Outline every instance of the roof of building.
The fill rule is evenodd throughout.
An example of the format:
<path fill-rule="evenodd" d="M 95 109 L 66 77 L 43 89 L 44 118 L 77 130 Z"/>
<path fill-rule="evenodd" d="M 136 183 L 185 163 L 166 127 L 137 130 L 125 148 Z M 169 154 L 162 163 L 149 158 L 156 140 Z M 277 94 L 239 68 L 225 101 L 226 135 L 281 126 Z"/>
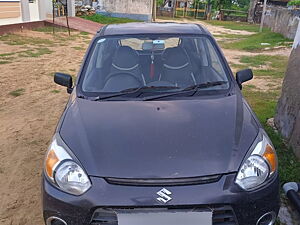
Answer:
<path fill-rule="evenodd" d="M 102 28 L 98 33 L 98 35 L 104 36 L 117 35 L 129 35 L 150 34 L 191 34 L 195 35 L 196 34 L 205 34 L 210 35 L 206 28 L 202 27 L 201 25 L 188 23 L 126 23 L 124 24 L 116 24 L 108 25 Z"/>

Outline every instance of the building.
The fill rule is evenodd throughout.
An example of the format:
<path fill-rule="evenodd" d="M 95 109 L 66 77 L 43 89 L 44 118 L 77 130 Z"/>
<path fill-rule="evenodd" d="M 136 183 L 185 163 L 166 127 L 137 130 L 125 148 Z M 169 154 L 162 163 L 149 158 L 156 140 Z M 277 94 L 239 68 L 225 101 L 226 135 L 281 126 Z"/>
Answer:
<path fill-rule="evenodd" d="M 124 17 L 138 20 L 147 21 L 151 21 L 152 17 L 153 4 L 153 0 L 98 0 L 97 3 L 97 12 L 101 14 L 107 15 L 115 17 Z"/>
<path fill-rule="evenodd" d="M 19 0 L 0 0 L 0 25 L 14 24 L 19 23 L 33 21 L 37 21 L 41 20 L 43 16 L 41 12 L 42 11 L 41 7 L 41 3 L 40 0 L 25 0 L 27 1 Z"/>
<path fill-rule="evenodd" d="M 177 0 L 176 3 L 176 7 L 181 8 L 188 8 L 192 7 L 193 3 L 193 0 Z"/>
<path fill-rule="evenodd" d="M 26 23 L 31 22 L 42 21 L 47 18 L 52 17 L 52 0 L 0 0 L 0 25 L 6 25 Z M 74 0 L 68 0 L 69 5 L 70 7 L 69 11 L 69 15 L 73 16 L 75 15 Z"/>
<path fill-rule="evenodd" d="M 97 12 L 106 15 L 116 17 L 125 17 L 134 19 L 139 20 L 147 21 L 151 21 L 152 17 L 153 4 L 153 0 L 76 0 L 75 4 L 75 0 L 57 0 L 57 6 L 54 11 L 55 16 L 63 16 L 65 10 L 60 2 L 64 2 L 68 1 L 68 16 L 75 16 L 75 5 L 89 5 L 96 8 Z M 3 25 L 19 24 L 32 22 L 41 21 L 52 18 L 52 0 L 0 0 L 0 26 Z"/>

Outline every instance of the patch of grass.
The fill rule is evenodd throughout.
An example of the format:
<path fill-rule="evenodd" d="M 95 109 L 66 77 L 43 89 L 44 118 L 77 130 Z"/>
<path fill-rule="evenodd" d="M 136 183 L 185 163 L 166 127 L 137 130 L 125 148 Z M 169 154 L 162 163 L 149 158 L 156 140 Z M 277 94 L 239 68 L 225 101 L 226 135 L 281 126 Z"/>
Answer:
<path fill-rule="evenodd" d="M 237 69 L 235 70 L 242 70 L 247 68 L 247 66 L 243 64 L 236 64 L 232 63 L 231 62 L 230 67 Z"/>
<path fill-rule="evenodd" d="M 13 52 L 11 53 L 6 53 L 0 54 L 0 64 L 7 64 L 12 63 L 12 62 L 14 58 L 15 57 L 11 57 L 17 53 Z"/>
<path fill-rule="evenodd" d="M 41 32 L 46 33 L 53 33 L 53 27 L 49 26 L 43 26 L 45 27 L 34 28 L 33 31 Z M 63 27 L 54 27 L 54 32 L 68 32 L 68 29 Z"/>
<path fill-rule="evenodd" d="M 91 39 L 90 34 L 91 33 L 85 32 L 80 32 L 81 38 L 85 39 L 89 39 L 90 40 Z"/>
<path fill-rule="evenodd" d="M 270 76 L 276 78 L 280 78 L 284 77 L 286 70 L 288 62 L 288 57 L 277 55 L 273 56 L 269 55 L 257 55 L 255 56 L 242 56 L 240 60 L 241 63 L 244 63 L 242 64 L 237 64 L 240 66 L 249 67 L 255 70 L 254 71 L 255 76 Z M 265 65 L 270 67 L 270 69 L 256 69 L 261 66 Z"/>
<path fill-rule="evenodd" d="M 99 14 L 93 14 L 95 15 L 85 16 L 80 17 L 82 18 L 93 21 L 98 23 L 105 24 L 112 24 L 121 23 L 138 22 L 142 22 L 138 20 L 128 19 L 130 18 L 124 18 L 112 17 L 106 16 Z"/>
<path fill-rule="evenodd" d="M 11 63 L 11 61 L 1 60 L 0 61 L 0 66 L 2 64 L 6 64 Z"/>
<path fill-rule="evenodd" d="M 252 108 L 256 113 L 258 117 L 258 118 L 261 122 L 263 125 L 268 120 L 266 119 L 272 118 L 275 114 L 275 110 L 277 102 L 278 97 L 279 99 L 280 92 L 276 91 L 262 92 L 258 91 L 254 91 L 247 87 L 248 86 L 244 84 L 243 93 L 245 97 L 248 101 Z"/>
<path fill-rule="evenodd" d="M 236 39 L 247 38 L 247 35 L 233 34 L 221 34 L 217 35 L 212 35 L 215 37 L 230 39 Z"/>
<path fill-rule="evenodd" d="M 85 50 L 85 48 L 77 46 L 71 48 L 74 48 L 72 49 L 79 50 Z"/>
<path fill-rule="evenodd" d="M 253 72 L 254 72 L 254 76 L 258 76 L 267 77 L 267 76 L 275 78 L 283 78 L 285 75 L 285 71 L 284 69 L 280 70 L 276 70 L 272 69 L 268 70 L 262 70 L 264 69 L 258 70 L 254 69 Z"/>
<path fill-rule="evenodd" d="M 15 54 L 14 52 L 10 53 L 6 53 L 0 54 L 0 57 L 4 57 L 11 56 Z"/>
<path fill-rule="evenodd" d="M 51 93 L 56 93 L 54 94 L 60 93 L 60 90 L 52 90 Z"/>
<path fill-rule="evenodd" d="M 288 57 L 277 55 L 257 55 L 253 56 L 242 56 L 240 60 L 240 62 L 249 65 L 247 66 L 255 67 L 264 66 L 262 65 L 270 64 L 271 67 L 276 68 L 280 68 L 285 67 L 287 66 L 288 58 Z"/>
<path fill-rule="evenodd" d="M 52 51 L 47 48 L 39 48 L 35 49 L 32 49 L 20 52 L 19 55 L 21 57 L 38 57 L 42 55 L 49 54 L 50 54 L 54 51 Z"/>
<path fill-rule="evenodd" d="M 284 142 L 282 137 L 266 124 L 267 119 L 274 117 L 276 109 L 277 102 L 280 92 L 278 91 L 263 92 L 255 91 L 248 87 L 244 86 L 243 94 L 249 103 L 267 132 L 273 143 L 276 149 L 278 155 L 279 165 L 279 170 L 280 180 L 281 184 L 292 181 L 300 182 L 300 163 L 297 159 L 292 150 L 286 146 Z"/>
<path fill-rule="evenodd" d="M 62 35 L 59 34 L 55 35 L 55 38 L 57 42 L 56 43 L 60 45 L 64 44 L 69 45 L 65 42 L 72 41 L 74 41 L 81 37 L 79 33 L 77 34 L 72 34 L 71 36 L 65 35 L 62 34 Z"/>
<path fill-rule="evenodd" d="M 53 41 L 46 39 L 39 38 L 29 37 L 24 36 L 15 34 L 6 34 L 1 36 L 0 37 L 0 41 L 2 41 L 6 44 L 11 45 L 53 45 Z"/>
<path fill-rule="evenodd" d="M 253 32 L 258 32 L 259 30 L 259 26 L 254 24 L 250 24 L 245 22 L 241 22 L 227 21 L 211 20 L 209 21 L 203 21 L 206 23 L 216 26 L 221 26 L 225 28 L 233 30 L 237 30 Z M 263 29 L 266 30 L 266 28 Z"/>
<path fill-rule="evenodd" d="M 240 60 L 240 62 L 248 65 L 249 66 L 253 67 L 257 67 L 261 66 L 266 65 L 267 62 L 269 62 L 269 57 L 271 57 L 272 56 L 264 55 L 257 55 L 253 56 L 242 56 Z"/>
<path fill-rule="evenodd" d="M 273 48 L 277 46 L 288 46 L 287 42 L 291 41 L 282 35 L 278 33 L 271 32 L 270 30 L 261 33 L 257 33 L 252 35 L 250 35 L 243 39 L 236 41 L 229 42 L 225 42 L 221 43 L 221 47 L 228 49 L 233 49 L 249 51 L 257 51 L 265 49 L 266 47 L 271 48 Z M 262 45 L 260 44 L 262 43 L 269 43 L 269 45 L 268 46 Z"/>
<path fill-rule="evenodd" d="M 12 96 L 17 97 L 23 94 L 25 90 L 26 89 L 21 88 L 10 92 L 8 93 Z"/>
<path fill-rule="evenodd" d="M 255 85 L 247 84 L 245 84 L 248 88 L 253 89 L 257 88 L 256 87 Z"/>
<path fill-rule="evenodd" d="M 12 60 L 16 57 L 1 57 L 0 55 L 0 60 Z"/>
<path fill-rule="evenodd" d="M 286 144 L 284 142 L 281 136 L 269 127 L 265 127 L 265 128 L 275 147 L 278 155 L 279 163 L 279 167 L 280 181 L 282 185 L 287 182 L 291 182 L 292 181 L 296 182 L 300 182 L 300 163 L 293 152 L 291 148 L 288 148 Z"/>
<path fill-rule="evenodd" d="M 265 85 L 268 87 L 276 87 L 276 84 L 272 84 L 270 83 Z"/>
<path fill-rule="evenodd" d="M 265 77 L 279 78 L 283 78 L 285 75 L 286 70 L 286 66 L 283 67 L 275 69 L 274 68 L 266 69 L 260 69 L 252 68 L 253 70 L 254 76 Z M 246 64 L 231 64 L 230 66 L 236 70 L 238 71 L 249 68 L 250 67 Z"/>
<path fill-rule="evenodd" d="M 86 32 L 83 31 L 79 33 L 84 36 L 90 35 L 88 34 L 90 33 Z"/>
<path fill-rule="evenodd" d="M 90 36 L 86 36 L 82 35 L 81 38 L 85 40 L 91 40 L 91 37 Z"/>

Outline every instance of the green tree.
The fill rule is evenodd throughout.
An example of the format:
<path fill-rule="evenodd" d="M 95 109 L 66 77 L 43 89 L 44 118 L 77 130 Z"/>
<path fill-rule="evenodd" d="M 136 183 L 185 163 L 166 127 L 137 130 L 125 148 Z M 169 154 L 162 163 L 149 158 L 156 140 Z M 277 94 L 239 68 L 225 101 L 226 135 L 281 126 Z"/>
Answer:
<path fill-rule="evenodd" d="M 157 2 L 157 6 L 161 7 L 165 5 L 166 1 L 167 0 L 156 0 Z"/>
<path fill-rule="evenodd" d="M 244 9 L 248 9 L 250 4 L 250 1 L 248 0 L 236 0 L 234 1 L 235 5 L 237 5 L 239 8 Z"/>
<path fill-rule="evenodd" d="M 218 9 L 216 10 L 225 9 L 235 9 L 239 10 L 244 9 L 248 9 L 249 7 L 250 1 L 248 0 L 211 0 L 211 3 L 213 7 L 213 9 Z"/>

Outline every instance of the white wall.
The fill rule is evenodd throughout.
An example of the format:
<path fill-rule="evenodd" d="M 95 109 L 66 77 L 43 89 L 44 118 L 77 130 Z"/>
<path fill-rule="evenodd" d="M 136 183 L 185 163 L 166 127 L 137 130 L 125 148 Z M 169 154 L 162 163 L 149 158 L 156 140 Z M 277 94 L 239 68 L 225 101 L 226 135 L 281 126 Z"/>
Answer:
<path fill-rule="evenodd" d="M 102 4 L 103 4 L 105 10 L 109 12 L 119 13 L 138 14 L 151 14 L 152 10 L 152 5 L 151 0 L 102 0 Z"/>
<path fill-rule="evenodd" d="M 299 21 L 297 32 L 294 40 L 293 49 L 296 49 L 300 44 L 300 18 L 298 19 Z"/>
<path fill-rule="evenodd" d="M 22 23 L 22 18 L 20 17 L 16 18 L 14 18 L 0 19 L 0 26 L 3 25 L 7 25 L 11 24 Z"/>
<path fill-rule="evenodd" d="M 100 5 L 100 13 L 107 13 L 108 15 L 120 17 L 126 17 L 134 19 L 147 20 L 151 20 L 152 10 L 153 0 L 98 0 L 98 4 Z"/>
<path fill-rule="evenodd" d="M 39 9 L 39 0 L 35 0 L 33 3 L 29 3 L 29 9 L 30 17 L 30 21 L 38 21 L 40 20 Z"/>
<path fill-rule="evenodd" d="M 19 17 L 11 18 L 0 18 L 0 26 L 3 25 L 15 24 L 19 23 L 28 22 L 39 21 L 47 19 L 47 14 L 49 19 L 50 18 L 52 17 L 52 1 L 50 0 L 37 0 L 33 3 L 29 3 L 29 0 L 20 0 L 20 15 Z M 0 4 L 2 2 L 15 2 L 19 0 L 0 0 Z M 0 6 L 2 10 L 2 12 L 4 7 Z M 70 1 L 74 1 L 72 0 L 67 0 Z"/>

